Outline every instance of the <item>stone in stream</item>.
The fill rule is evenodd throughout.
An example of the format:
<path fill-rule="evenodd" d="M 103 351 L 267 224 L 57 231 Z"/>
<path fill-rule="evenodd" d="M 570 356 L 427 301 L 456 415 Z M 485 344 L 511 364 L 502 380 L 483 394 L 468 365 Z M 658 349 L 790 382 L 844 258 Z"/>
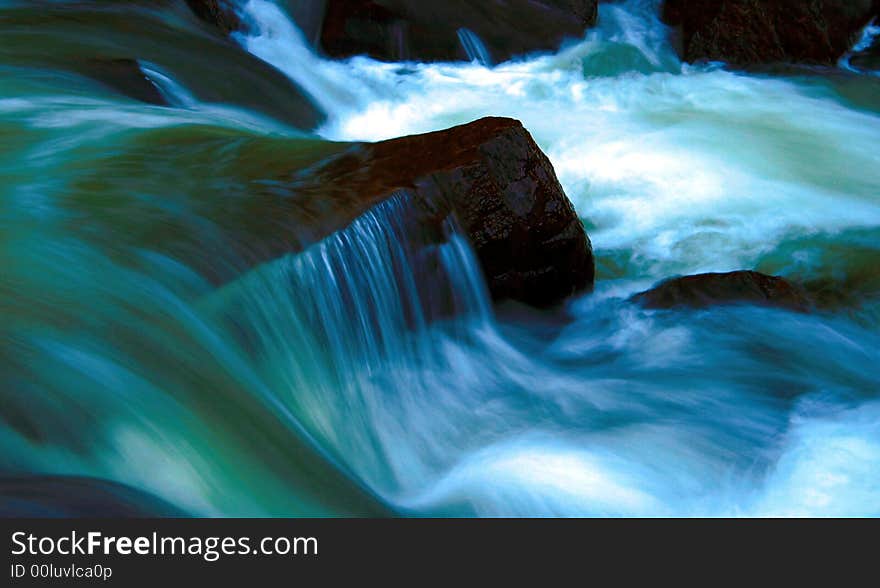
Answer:
<path fill-rule="evenodd" d="M 244 28 L 244 24 L 236 12 L 234 7 L 234 3 L 230 0 L 186 0 L 191 10 L 202 20 L 217 27 L 223 32 L 227 34 L 240 30 Z"/>
<path fill-rule="evenodd" d="M 168 106 L 168 102 L 154 82 L 150 80 L 141 68 L 137 60 L 129 58 L 95 58 L 76 62 L 72 68 L 83 75 L 99 82 L 121 94 L 148 104 L 163 106 Z"/>
<path fill-rule="evenodd" d="M 801 312 L 809 311 L 811 304 L 802 289 L 782 278 L 763 274 L 753 271 L 738 271 L 729 273 L 710 273 L 669 279 L 649 290 L 636 295 L 630 300 L 650 309 L 669 309 L 679 307 L 704 308 L 724 304 L 742 303 L 784 308 Z"/>
<path fill-rule="evenodd" d="M 500 62 L 535 51 L 557 50 L 565 38 L 581 38 L 586 29 L 596 24 L 598 0 L 446 0 L 439 2 L 415 0 L 297 0 L 282 2 L 310 42 L 328 56 L 338 58 L 365 55 L 381 60 L 451 61 L 471 59 L 467 46 L 472 38 L 483 44 L 491 61 Z M 216 25 L 228 33 L 244 25 L 225 0 L 187 0 L 194 12 L 201 18 Z"/>
<path fill-rule="evenodd" d="M 412 221 L 423 234 L 436 234 L 442 240 L 442 223 L 452 215 L 472 243 L 494 300 L 510 299 L 541 307 L 555 304 L 575 293 L 591 289 L 594 281 L 594 263 L 590 241 L 575 210 L 558 181 L 553 166 L 518 120 L 503 118 L 487 118 L 438 132 L 405 137 L 372 144 L 357 144 L 275 186 L 278 194 L 288 204 L 289 218 L 301 237 L 315 240 L 344 227 L 370 207 L 402 192 L 412 205 Z"/>
<path fill-rule="evenodd" d="M 832 65 L 850 49 L 864 26 L 878 13 L 878 3 L 870 0 L 731 0 L 717 1 L 695 0 L 666 0 L 663 9 L 663 19 L 678 30 L 679 53 L 685 61 L 714 60 L 723 61 L 736 65 L 752 65 L 782 62 Z"/>

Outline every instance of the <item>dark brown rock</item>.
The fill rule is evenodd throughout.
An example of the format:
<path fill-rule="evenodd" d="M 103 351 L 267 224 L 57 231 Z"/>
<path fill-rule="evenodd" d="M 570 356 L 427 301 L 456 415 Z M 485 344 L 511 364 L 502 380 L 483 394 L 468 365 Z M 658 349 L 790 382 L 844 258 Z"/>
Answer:
<path fill-rule="evenodd" d="M 233 3 L 228 0 L 185 0 L 193 12 L 202 20 L 209 24 L 216 26 L 223 32 L 227 34 L 237 31 L 243 28 L 244 24 L 236 12 Z"/>
<path fill-rule="evenodd" d="M 421 0 L 300 0 L 295 2 L 283 1 L 285 7 L 301 28 L 307 39 L 328 56 L 342 58 L 358 55 L 367 55 L 380 60 L 453 61 L 470 59 L 459 34 L 465 30 L 477 35 L 485 45 L 493 62 L 501 62 L 531 52 L 557 49 L 565 38 L 580 38 L 588 27 L 595 25 L 598 14 L 598 0 L 447 0 L 443 2 L 429 2 Z M 247 27 L 229 0 L 187 0 L 187 4 L 198 17 L 228 34 Z"/>
<path fill-rule="evenodd" d="M 550 162 L 518 121 L 502 118 L 484 118 L 469 124 L 437 132 L 400 138 L 373 144 L 358 144 L 319 165 L 301 172 L 282 189 L 299 227 L 308 227 L 310 241 L 344 227 L 370 207 L 400 192 L 410 199 L 420 231 L 441 233 L 442 223 L 452 215 L 469 238 L 480 261 L 494 299 L 512 299 L 536 306 L 549 306 L 574 293 L 591 288 L 594 280 L 594 264 L 590 242 L 572 204 L 566 197 Z"/>
<path fill-rule="evenodd" d="M 664 3 L 663 16 L 665 21 L 678 28 L 681 57 L 688 61 L 717 60 L 739 65 L 745 65 L 787 62 L 822 64 L 833 64 L 849 50 L 859 32 L 877 12 L 877 4 L 866 0 L 668 0 Z"/>
<path fill-rule="evenodd" d="M 477 35 L 486 46 L 493 62 L 504 62 L 515 56 L 537 51 L 557 49 L 565 38 L 581 38 L 586 29 L 596 24 L 598 0 L 446 0 L 440 3 L 421 0 L 311 0 L 304 2 L 287 2 L 288 9 L 303 29 L 307 39 L 318 39 L 317 47 L 331 57 L 342 58 L 358 55 L 367 55 L 380 60 L 454 61 L 469 59 L 458 33 L 464 28 Z"/>
<path fill-rule="evenodd" d="M 802 289 L 782 278 L 767 275 L 752 271 L 738 271 L 729 273 L 711 273 L 671 279 L 663 282 L 651 289 L 633 297 L 633 301 L 649 309 L 666 309 L 678 307 L 704 308 L 717 305 L 743 303 L 784 308 L 804 312 L 810 308 L 810 303 Z"/>

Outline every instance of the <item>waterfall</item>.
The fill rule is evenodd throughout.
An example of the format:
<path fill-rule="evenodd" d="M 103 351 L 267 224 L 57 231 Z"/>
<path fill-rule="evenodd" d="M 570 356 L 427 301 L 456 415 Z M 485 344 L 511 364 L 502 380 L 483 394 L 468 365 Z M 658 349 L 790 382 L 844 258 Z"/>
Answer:
<path fill-rule="evenodd" d="M 458 32 L 459 39 L 467 55 L 470 60 L 487 67 L 492 65 L 492 60 L 488 50 L 477 34 L 470 30 L 462 27 Z"/>
<path fill-rule="evenodd" d="M 369 91 L 353 88 L 347 67 L 327 61 L 317 56 L 300 30 L 280 7 L 269 0 L 247 0 L 239 9 L 248 26 L 249 33 L 235 33 L 234 36 L 243 47 L 256 56 L 277 67 L 301 87 L 324 110 L 331 115 L 346 111 L 369 96 Z"/>
<path fill-rule="evenodd" d="M 402 440 L 385 437 L 396 427 L 406 427 L 404 408 L 432 390 L 434 377 L 455 367 L 446 363 L 441 348 L 445 341 L 467 342 L 475 332 L 492 331 L 492 310 L 479 264 L 452 216 L 444 222 L 444 242 L 426 242 L 420 228 L 413 225 L 408 192 L 400 192 L 366 212 L 349 226 L 302 252 L 267 264 L 218 293 L 216 302 L 240 324 L 247 325 L 246 346 L 260 357 L 264 372 L 272 376 L 279 401 L 289 407 L 319 439 L 380 490 L 389 483 L 379 473 L 395 462 Z M 385 477 L 407 475 L 399 471 Z"/>

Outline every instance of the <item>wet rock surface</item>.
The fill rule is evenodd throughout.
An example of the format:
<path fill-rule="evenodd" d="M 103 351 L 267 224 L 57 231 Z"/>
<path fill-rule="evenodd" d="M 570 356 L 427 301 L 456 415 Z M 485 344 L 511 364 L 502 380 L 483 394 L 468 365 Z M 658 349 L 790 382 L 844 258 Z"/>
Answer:
<path fill-rule="evenodd" d="M 307 0 L 281 2 L 300 27 L 307 39 L 326 55 L 337 58 L 365 55 L 385 61 L 451 61 L 472 59 L 466 46 L 475 39 L 484 44 L 490 61 L 499 62 L 536 51 L 554 51 L 567 38 L 581 38 L 586 29 L 596 24 L 598 0 L 450 0 L 443 2 L 427 2 L 420 0 Z M 246 28 L 247 24 L 237 15 L 230 2 L 223 0 L 186 0 L 196 16 L 227 33 Z"/>
<path fill-rule="evenodd" d="M 650 309 L 668 309 L 680 307 L 703 308 L 726 304 L 750 304 L 783 308 L 803 312 L 809 311 L 810 302 L 801 288 L 782 278 L 751 271 L 738 271 L 727 273 L 710 273 L 669 279 L 649 290 L 633 297 L 632 301 Z"/>
<path fill-rule="evenodd" d="M 724 61 L 737 65 L 749 65 L 782 62 L 793 62 L 832 65 L 849 50 L 863 27 L 876 15 L 878 7 L 869 0 L 726 0 L 717 2 L 697 0 L 668 0 L 663 6 L 663 19 L 676 28 L 681 57 L 687 61 L 712 60 Z"/>
<path fill-rule="evenodd" d="M 447 2 L 426 2 L 411 0 L 327 0 L 320 47 L 326 54 L 335 57 L 345 57 L 361 54 L 384 60 L 404 60 L 437 61 L 470 59 L 461 35 L 473 34 L 484 44 L 492 61 L 499 62 L 530 52 L 557 49 L 565 37 L 580 38 L 586 29 L 596 23 L 598 1 L 594 0 L 523 0 L 497 1 L 452 0 Z"/>
<path fill-rule="evenodd" d="M 154 82 L 151 81 L 141 68 L 137 60 L 129 58 L 92 58 L 74 64 L 73 69 L 83 75 L 99 82 L 121 94 L 146 103 L 161 106 L 167 106 L 168 102 Z"/>
<path fill-rule="evenodd" d="M 590 242 L 571 202 L 566 197 L 550 162 L 518 121 L 502 118 L 484 118 L 472 123 L 437 132 L 400 138 L 373 144 L 357 144 L 318 165 L 297 173 L 291 180 L 274 186 L 296 222 L 300 237 L 312 241 L 345 226 L 370 207 L 396 194 L 402 194 L 413 204 L 413 222 L 442 239 L 442 225 L 452 215 L 474 247 L 494 299 L 512 299 L 535 306 L 550 306 L 577 292 L 590 289 L 594 280 L 594 263 Z"/>
<path fill-rule="evenodd" d="M 146 492 L 108 480 L 71 476 L 26 476 L 16 477 L 8 476 L 0 478 L 0 516 L 9 517 L 61 518 L 74 517 L 108 517 L 129 518 L 152 517 L 187 517 L 187 513 Z"/>

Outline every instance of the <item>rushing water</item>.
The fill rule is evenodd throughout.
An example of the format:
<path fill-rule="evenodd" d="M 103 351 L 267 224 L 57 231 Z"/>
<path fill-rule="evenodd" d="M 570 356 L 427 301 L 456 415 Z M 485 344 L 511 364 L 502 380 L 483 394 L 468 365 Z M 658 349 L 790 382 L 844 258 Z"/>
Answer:
<path fill-rule="evenodd" d="M 0 374 L 2 471 L 8 475 L 85 475 L 126 483 L 194 514 L 627 515 L 880 515 L 880 150 L 880 79 L 843 69 L 784 69 L 746 73 L 680 64 L 657 17 L 657 2 L 632 0 L 600 6 L 600 26 L 556 52 L 488 67 L 474 33 L 463 33 L 473 64 L 384 64 L 361 58 L 332 62 L 315 55 L 281 7 L 267 0 L 247 0 L 239 8 L 250 26 L 236 41 L 289 76 L 328 114 L 315 133 L 325 140 L 373 140 L 448 127 L 490 114 L 520 118 L 547 153 L 590 232 L 600 266 L 597 291 L 553 315 L 508 308 L 492 310 L 467 240 L 450 224 L 441 243 L 424 243 L 418 229 L 403 223 L 404 192 L 314 246 L 243 271 L 272 208 L 261 208 L 262 185 L 339 149 L 290 127 L 280 84 L 259 105 L 240 86 L 212 81 L 249 63 L 187 61 L 206 34 L 184 11 L 132 13 L 158 20 L 166 45 L 185 48 L 174 59 L 138 54 L 140 67 L 171 107 L 133 102 L 86 78 L 49 66 L 41 44 L 63 40 L 68 21 L 53 19 L 51 39 L 31 34 L 0 52 L 0 210 Z M 734 305 L 699 311 L 644 311 L 626 302 L 628 296 L 670 275 L 746 268 L 784 275 L 808 285 L 821 307 L 811 315 Z"/>

